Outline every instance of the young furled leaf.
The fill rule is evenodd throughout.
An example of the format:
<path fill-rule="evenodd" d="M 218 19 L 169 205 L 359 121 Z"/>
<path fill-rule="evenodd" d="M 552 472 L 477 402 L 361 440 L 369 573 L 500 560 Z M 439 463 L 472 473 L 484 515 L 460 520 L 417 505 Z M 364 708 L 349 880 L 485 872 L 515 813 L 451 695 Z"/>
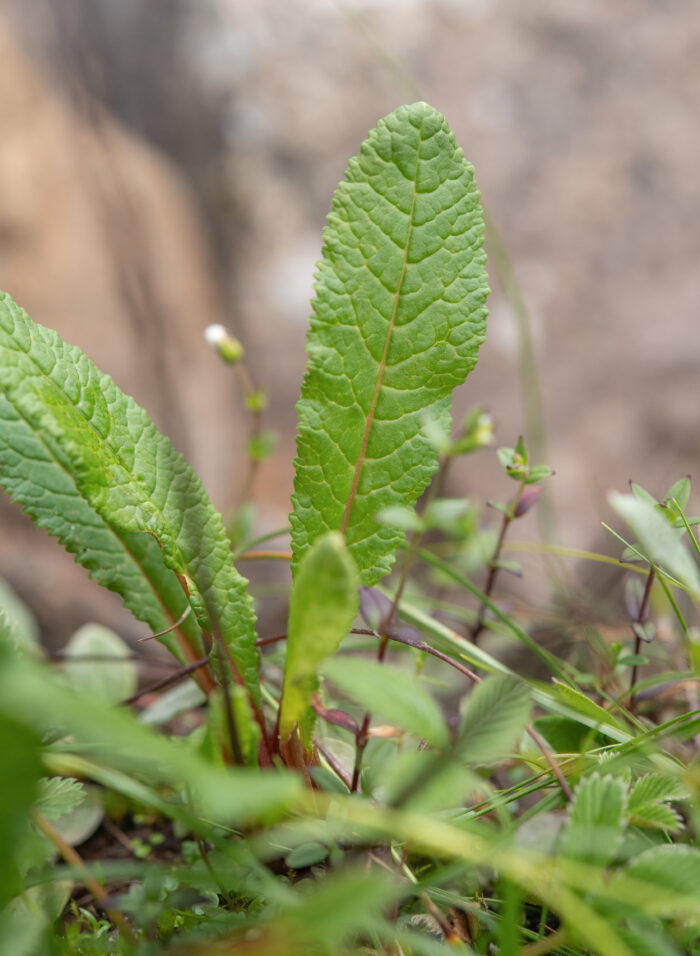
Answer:
<path fill-rule="evenodd" d="M 202 630 L 219 630 L 254 702 L 260 705 L 253 611 L 246 582 L 235 569 L 221 517 L 211 505 L 198 477 L 132 398 L 123 394 L 78 348 L 65 344 L 56 333 L 37 324 L 4 293 L 0 293 L 0 482 L 36 521 L 58 539 L 100 583 L 120 594 L 130 611 L 158 632 L 168 627 L 190 604 L 194 612 L 181 626 L 196 648 Z M 188 586 L 187 599 L 177 576 Z"/>
<path fill-rule="evenodd" d="M 442 115 L 423 102 L 401 107 L 379 122 L 350 164 L 334 196 L 319 267 L 308 344 L 309 359 L 300 403 L 295 488 L 291 518 L 294 573 L 311 544 L 329 529 L 343 531 L 364 585 L 373 585 L 388 572 L 405 531 L 379 523 L 377 513 L 394 505 L 411 506 L 425 489 L 438 464 L 438 455 L 422 427 L 426 410 L 448 433 L 452 391 L 476 364 L 478 349 L 484 337 L 488 288 L 483 247 L 483 219 L 472 171 Z"/>
<path fill-rule="evenodd" d="M 299 724 L 305 744 L 309 747 L 315 716 L 310 707 L 310 694 L 318 685 L 317 671 L 322 662 L 334 653 L 350 629 L 358 609 L 357 573 L 354 563 L 348 554 L 341 535 L 330 533 L 317 540 L 304 559 L 291 592 L 286 663 L 280 713 L 280 738 L 284 742 Z"/>

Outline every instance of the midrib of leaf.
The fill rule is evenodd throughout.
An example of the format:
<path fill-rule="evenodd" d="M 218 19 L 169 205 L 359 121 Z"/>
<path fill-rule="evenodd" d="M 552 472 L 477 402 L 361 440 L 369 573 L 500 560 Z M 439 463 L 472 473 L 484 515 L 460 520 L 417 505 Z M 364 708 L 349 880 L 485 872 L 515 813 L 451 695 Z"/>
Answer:
<path fill-rule="evenodd" d="M 417 191 L 417 181 L 423 143 L 422 136 L 425 120 L 425 114 L 420 126 L 414 177 L 412 199 L 408 217 L 408 226 L 406 242 L 404 247 L 402 267 L 394 298 L 392 312 L 383 351 L 378 370 L 378 374 L 371 404 L 366 423 L 359 455 L 354 471 L 352 485 L 345 508 L 340 528 L 341 534 L 345 533 L 355 499 L 366 455 L 366 450 L 374 420 L 377 403 L 380 395 L 389 351 L 394 330 L 406 272 L 408 255 L 413 229 L 413 222 Z"/>

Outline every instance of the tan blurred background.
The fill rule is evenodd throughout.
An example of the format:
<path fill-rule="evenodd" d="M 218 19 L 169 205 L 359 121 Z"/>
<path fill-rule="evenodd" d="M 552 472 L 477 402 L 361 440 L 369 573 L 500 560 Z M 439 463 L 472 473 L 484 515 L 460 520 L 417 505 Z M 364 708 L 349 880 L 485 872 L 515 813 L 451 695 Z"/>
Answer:
<path fill-rule="evenodd" d="M 255 493 L 260 531 L 284 525 L 291 488 L 295 417 L 313 269 L 329 199 L 346 163 L 376 120 L 410 97 L 409 83 L 445 114 L 475 170 L 486 206 L 512 257 L 529 310 L 554 477 L 552 486 L 561 542 L 582 548 L 598 542 L 605 492 L 634 478 L 659 495 L 683 473 L 700 474 L 700 271 L 700 5 L 681 0 L 415 0 L 3 0 L 0 4 L 0 282 L 34 317 L 82 348 L 144 406 L 195 466 L 219 509 L 231 510 L 243 485 L 245 425 L 237 383 L 206 346 L 201 332 L 210 322 L 224 322 L 243 340 L 253 376 L 271 392 L 266 423 L 280 432 L 277 450 L 258 475 Z M 110 623 L 131 636 L 143 633 L 47 536 L 4 501 L 0 510 L 0 571 L 33 607 L 48 638 L 59 641 L 88 618 Z M 456 399 L 457 412 L 482 401 L 497 421 L 499 444 L 512 444 L 526 425 L 519 378 L 519 334 L 492 260 L 491 320 L 480 364 Z M 504 496 L 509 492 L 491 454 L 454 471 L 450 494 Z"/>

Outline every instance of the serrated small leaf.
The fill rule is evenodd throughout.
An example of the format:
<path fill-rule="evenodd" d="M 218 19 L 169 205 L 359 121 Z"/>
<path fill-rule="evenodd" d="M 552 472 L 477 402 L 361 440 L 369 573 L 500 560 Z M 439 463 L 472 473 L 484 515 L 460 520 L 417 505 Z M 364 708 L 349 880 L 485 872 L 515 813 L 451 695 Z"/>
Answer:
<path fill-rule="evenodd" d="M 700 597 L 700 576 L 696 565 L 679 536 L 666 519 L 658 513 L 656 507 L 631 495 L 612 493 L 607 497 L 614 510 L 625 520 L 636 536 L 638 543 L 638 549 L 650 563 L 667 571 L 691 592 L 694 597 Z"/>
<path fill-rule="evenodd" d="M 77 692 L 97 695 L 103 700 L 119 703 L 135 694 L 138 683 L 138 669 L 135 661 L 131 659 L 131 649 L 121 637 L 102 625 L 91 623 L 83 626 L 73 634 L 64 650 L 65 658 L 63 669 L 71 685 Z"/>
<path fill-rule="evenodd" d="M 378 524 L 376 514 L 392 505 L 413 505 L 438 466 L 438 453 L 423 429 L 426 409 L 444 433 L 449 433 L 451 394 L 474 366 L 484 333 L 488 287 L 483 246 L 483 219 L 473 175 L 443 116 L 423 102 L 398 109 L 380 121 L 349 166 L 334 196 L 318 272 L 308 344 L 309 360 L 298 407 L 299 423 L 292 525 L 293 575 L 311 544 L 327 530 L 343 531 L 364 585 L 373 585 L 389 571 L 404 531 Z"/>
<path fill-rule="evenodd" d="M 447 745 L 447 732 L 440 708 L 420 683 L 408 673 L 373 661 L 347 657 L 337 657 L 326 662 L 323 668 L 324 676 L 342 691 L 374 715 L 384 717 L 392 723 L 427 740 L 438 748 Z"/>
<path fill-rule="evenodd" d="M 36 808 L 49 820 L 55 820 L 79 806 L 85 798 L 86 794 L 83 784 L 74 778 L 61 777 L 41 778 L 39 785 L 36 804 Z"/>
<path fill-rule="evenodd" d="M 683 828 L 683 823 L 679 814 L 667 805 L 658 803 L 636 804 L 634 810 L 630 809 L 629 814 L 629 821 L 631 825 L 656 829 L 671 832 L 677 832 Z"/>
<path fill-rule="evenodd" d="M 622 836 L 627 797 L 624 783 L 621 779 L 594 773 L 581 780 L 574 793 L 574 798 L 562 839 L 562 853 L 571 859 L 602 866 L 606 865 L 612 857 Z"/>
<path fill-rule="evenodd" d="M 687 799 L 688 795 L 687 791 L 679 781 L 656 773 L 649 773 L 637 780 L 632 787 L 629 799 L 629 808 L 632 812 L 637 806 L 648 803 Z"/>
<path fill-rule="evenodd" d="M 60 817 L 55 824 L 57 830 L 66 842 L 72 846 L 78 846 L 84 842 L 97 831 L 104 816 L 104 808 L 101 788 L 88 785 L 85 789 L 85 797 L 79 806 L 75 807 Z"/>
<path fill-rule="evenodd" d="M 529 719 L 531 708 L 531 699 L 528 685 L 524 681 L 509 675 L 494 675 L 477 685 L 468 697 L 465 714 L 456 747 L 465 760 L 475 764 L 484 763 L 490 764 L 500 760 L 516 746 Z"/>
<path fill-rule="evenodd" d="M 4 293 L 0 293 L 0 481 L 15 501 L 21 503 L 36 523 L 50 531 L 101 584 L 119 593 L 128 609 L 157 632 L 165 629 L 185 611 L 188 602 L 176 575 L 188 580 L 189 602 L 194 612 L 180 628 L 196 646 L 201 646 L 200 629 L 218 628 L 254 702 L 260 703 L 252 603 L 244 580 L 235 569 L 222 519 L 212 506 L 197 476 L 134 400 L 123 394 L 80 350 L 63 342 L 56 333 L 37 324 Z M 172 637 L 165 640 L 174 651 L 177 647 Z"/>
<path fill-rule="evenodd" d="M 309 737 L 313 728 L 314 714 L 310 707 L 310 696 L 318 683 L 318 670 L 323 661 L 334 653 L 351 628 L 358 609 L 358 577 L 356 567 L 345 546 L 342 536 L 331 532 L 317 540 L 302 562 L 291 592 L 286 661 L 280 715 L 280 737 L 283 742 L 287 740 L 297 725 L 303 725 L 304 743 L 310 747 Z"/>

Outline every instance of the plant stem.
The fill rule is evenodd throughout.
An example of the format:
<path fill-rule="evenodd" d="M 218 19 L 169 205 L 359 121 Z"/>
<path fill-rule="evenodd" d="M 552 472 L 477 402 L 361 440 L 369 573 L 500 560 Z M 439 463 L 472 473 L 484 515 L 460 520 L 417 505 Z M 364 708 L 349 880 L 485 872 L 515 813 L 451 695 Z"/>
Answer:
<path fill-rule="evenodd" d="M 494 552 L 490 564 L 489 571 L 484 590 L 486 597 L 490 599 L 494 588 L 499 569 L 498 563 L 508 529 L 513 519 L 526 483 L 522 480 L 514 498 L 503 513 L 502 523 Z M 477 619 L 470 632 L 470 639 L 474 644 L 478 643 L 478 638 L 485 626 L 486 604 L 482 600 L 480 604 Z"/>
<path fill-rule="evenodd" d="M 195 661 L 187 666 L 144 688 L 121 702 L 122 706 L 127 706 L 133 704 L 142 697 L 148 694 L 163 690 L 179 682 L 191 674 L 209 663 L 209 658 L 208 656 Z"/>
<path fill-rule="evenodd" d="M 540 734 L 536 731 L 532 725 L 528 725 L 526 729 L 529 735 L 539 749 L 556 778 L 568 800 L 573 800 L 573 793 L 559 765 L 557 764 L 553 754 Z"/>
<path fill-rule="evenodd" d="M 647 618 L 649 602 L 652 589 L 656 576 L 654 568 L 650 568 L 639 609 L 634 623 L 640 627 L 644 624 Z M 635 702 L 635 691 L 638 675 L 638 666 L 635 662 L 632 671 L 630 685 L 630 692 L 629 709 L 634 712 Z M 635 656 L 639 655 L 642 641 L 639 633 L 635 632 L 635 639 L 634 652 Z"/>
<path fill-rule="evenodd" d="M 238 499 L 243 504 L 249 500 L 260 464 L 259 460 L 248 455 L 248 471 Z M 256 391 L 256 386 L 250 374 L 243 361 L 240 361 L 235 367 L 243 392 L 245 400 Z M 249 443 L 253 442 L 260 437 L 262 430 L 262 410 L 258 408 L 249 409 L 250 413 L 248 439 Z"/>
<path fill-rule="evenodd" d="M 380 641 L 376 660 L 381 664 L 385 658 L 388 642 L 390 638 L 388 632 L 395 616 L 412 567 L 418 555 L 424 534 L 423 529 L 413 532 L 408 552 L 403 563 L 396 591 L 390 608 L 385 618 L 381 623 L 377 635 Z M 358 786 L 364 752 L 368 742 L 368 734 L 371 717 L 371 713 L 366 711 L 359 731 L 356 737 L 356 757 L 353 772 L 351 791 L 356 791 Z M 424 510 L 428 507 L 443 488 L 451 457 L 447 455 L 443 460 L 426 496 Z"/>

